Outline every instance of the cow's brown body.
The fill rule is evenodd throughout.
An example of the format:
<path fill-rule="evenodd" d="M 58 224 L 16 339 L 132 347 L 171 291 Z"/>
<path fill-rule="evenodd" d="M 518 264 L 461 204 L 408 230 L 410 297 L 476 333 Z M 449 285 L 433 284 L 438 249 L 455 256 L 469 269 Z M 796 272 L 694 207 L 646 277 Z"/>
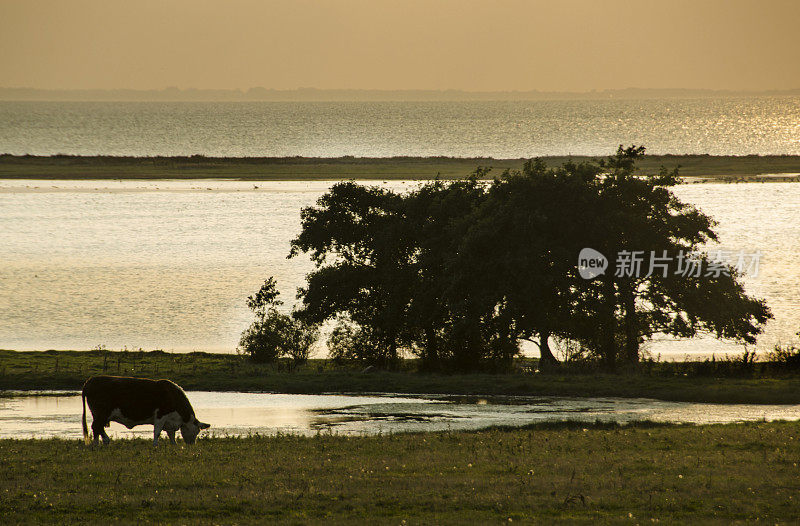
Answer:
<path fill-rule="evenodd" d="M 149 424 L 154 425 L 154 443 L 158 443 L 158 438 L 162 430 L 166 431 L 173 444 L 175 431 L 180 428 L 183 438 L 189 443 L 193 442 L 200 429 L 205 429 L 209 425 L 200 423 L 196 418 L 190 402 L 181 388 L 172 381 L 110 376 L 96 376 L 87 380 L 83 387 L 82 396 L 84 405 L 83 412 L 83 424 L 84 438 L 88 441 L 88 429 L 86 423 L 86 407 L 87 403 L 93 416 L 92 428 L 95 444 L 101 437 L 104 443 L 108 443 L 109 438 L 104 429 L 112 421 L 116 421 L 130 428 L 138 425 Z"/>

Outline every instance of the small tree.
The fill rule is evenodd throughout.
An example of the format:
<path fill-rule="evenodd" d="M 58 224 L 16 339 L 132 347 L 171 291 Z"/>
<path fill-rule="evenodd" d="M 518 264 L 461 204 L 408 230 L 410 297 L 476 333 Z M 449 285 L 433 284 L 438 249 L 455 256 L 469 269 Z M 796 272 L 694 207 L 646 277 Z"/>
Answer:
<path fill-rule="evenodd" d="M 274 278 L 270 277 L 266 280 L 257 293 L 247 298 L 247 305 L 254 313 L 257 319 L 242 333 L 237 352 L 258 363 L 268 363 L 282 357 L 290 357 L 295 365 L 304 363 L 308 358 L 311 350 L 318 337 L 318 326 L 279 311 L 278 307 L 284 303 L 278 299 L 279 294 Z"/>

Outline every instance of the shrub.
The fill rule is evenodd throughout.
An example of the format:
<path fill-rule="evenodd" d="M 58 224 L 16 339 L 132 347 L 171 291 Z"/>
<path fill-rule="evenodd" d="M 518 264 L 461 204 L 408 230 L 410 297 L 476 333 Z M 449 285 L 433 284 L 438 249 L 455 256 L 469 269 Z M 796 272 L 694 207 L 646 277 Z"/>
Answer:
<path fill-rule="evenodd" d="M 777 344 L 774 348 L 768 355 L 769 361 L 781 368 L 794 370 L 795 369 L 800 369 L 800 344 L 792 344 L 784 346 Z M 796 334 L 800 337 L 800 331 Z"/>
<path fill-rule="evenodd" d="M 384 353 L 380 352 L 380 346 L 375 343 L 366 329 L 346 321 L 340 321 L 333 329 L 327 341 L 330 358 L 336 363 L 341 365 L 350 363 L 364 365 L 386 365 Z"/>
<path fill-rule="evenodd" d="M 274 309 L 269 309 L 264 316 L 254 321 L 242 334 L 237 352 L 258 363 L 268 363 L 283 357 L 289 357 L 297 364 L 303 363 L 308 359 L 311 349 L 317 338 L 318 332 L 316 327 L 312 327 L 286 314 L 281 313 Z"/>
<path fill-rule="evenodd" d="M 247 301 L 248 307 L 256 314 L 256 320 L 242 334 L 236 352 L 257 363 L 269 363 L 283 357 L 291 358 L 295 365 L 306 362 L 312 348 L 318 337 L 318 326 L 299 319 L 294 316 L 280 312 L 277 307 L 283 303 L 277 299 L 278 294 L 275 279 L 269 278 L 255 295 L 249 297 Z"/>

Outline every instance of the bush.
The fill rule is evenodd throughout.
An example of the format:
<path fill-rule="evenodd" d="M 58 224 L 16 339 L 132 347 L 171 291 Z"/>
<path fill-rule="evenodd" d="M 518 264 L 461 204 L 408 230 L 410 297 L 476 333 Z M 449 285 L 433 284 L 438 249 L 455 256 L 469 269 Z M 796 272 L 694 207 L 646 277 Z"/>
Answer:
<path fill-rule="evenodd" d="M 286 324 L 283 316 L 276 312 L 270 314 L 253 322 L 242 334 L 237 352 L 248 357 L 252 361 L 260 363 L 267 363 L 275 361 L 283 352 L 283 334 L 285 330 Z"/>
<path fill-rule="evenodd" d="M 269 278 L 255 295 L 248 298 L 248 305 L 255 313 L 256 319 L 242 334 L 236 353 L 246 356 L 251 360 L 258 363 L 269 363 L 284 357 L 291 358 L 295 365 L 306 362 L 312 348 L 318 337 L 318 326 L 298 319 L 294 316 L 279 312 L 276 307 L 282 304 L 277 298 L 278 294 L 274 278 Z"/>
<path fill-rule="evenodd" d="M 800 345 L 791 344 L 786 346 L 776 345 L 773 350 L 768 355 L 769 361 L 781 368 L 794 370 L 795 369 L 800 369 Z"/>
<path fill-rule="evenodd" d="M 289 357 L 297 364 L 303 363 L 308 359 L 311 349 L 317 338 L 318 332 L 316 327 L 310 327 L 289 315 L 283 314 L 271 308 L 264 316 L 256 320 L 242 334 L 237 352 L 258 363 L 268 363 L 283 357 Z"/>
<path fill-rule="evenodd" d="M 380 352 L 381 347 L 374 342 L 367 330 L 352 323 L 341 320 L 332 331 L 327 341 L 330 358 L 336 363 L 341 365 L 346 364 L 373 365 L 387 365 L 385 353 Z"/>

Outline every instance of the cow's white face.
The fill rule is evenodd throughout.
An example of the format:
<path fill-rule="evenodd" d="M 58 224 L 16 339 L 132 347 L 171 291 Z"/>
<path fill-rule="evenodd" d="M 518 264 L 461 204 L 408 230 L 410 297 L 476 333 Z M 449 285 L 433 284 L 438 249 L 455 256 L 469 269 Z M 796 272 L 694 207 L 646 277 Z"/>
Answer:
<path fill-rule="evenodd" d="M 199 421 L 193 416 L 192 419 L 187 423 L 183 423 L 180 427 L 181 435 L 184 441 L 188 444 L 193 444 L 195 441 L 197 436 L 201 430 L 209 428 L 210 424 L 203 423 Z"/>

